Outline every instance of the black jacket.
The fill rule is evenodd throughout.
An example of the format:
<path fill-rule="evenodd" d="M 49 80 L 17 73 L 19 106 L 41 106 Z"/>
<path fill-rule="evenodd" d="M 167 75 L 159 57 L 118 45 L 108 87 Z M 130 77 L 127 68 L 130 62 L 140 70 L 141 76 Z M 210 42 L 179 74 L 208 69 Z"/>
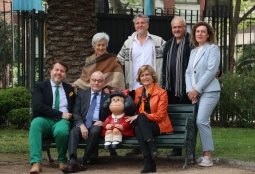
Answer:
<path fill-rule="evenodd" d="M 53 102 L 53 95 L 50 80 L 45 80 L 47 81 L 40 82 L 35 84 L 32 93 L 32 104 L 33 118 L 40 116 L 41 117 L 46 117 L 55 120 L 60 120 L 62 117 L 62 112 L 56 110 L 52 108 Z M 63 87 L 67 98 L 68 108 L 69 113 L 72 113 L 75 99 L 75 94 L 74 90 L 72 86 L 64 82 L 62 82 Z"/>
<path fill-rule="evenodd" d="M 187 32 L 186 37 L 186 41 L 184 46 L 183 61 L 183 73 L 182 71 L 183 77 L 182 76 L 183 83 L 182 88 L 183 94 L 181 95 L 186 95 L 186 90 L 185 77 L 185 73 L 188 65 L 190 53 L 191 51 L 191 47 L 189 39 L 189 35 Z M 166 65 L 167 58 L 167 54 L 170 48 L 172 40 L 176 38 L 174 37 L 172 37 L 165 45 L 164 49 L 163 50 L 163 59 L 162 76 L 162 88 L 166 89 L 165 88 L 166 84 L 166 66 L 170 66 L 168 65 Z M 175 91 L 171 91 L 169 92 L 173 92 Z M 176 82 L 171 82 L 174 83 Z M 178 73 L 177 71 L 176 73 Z"/>

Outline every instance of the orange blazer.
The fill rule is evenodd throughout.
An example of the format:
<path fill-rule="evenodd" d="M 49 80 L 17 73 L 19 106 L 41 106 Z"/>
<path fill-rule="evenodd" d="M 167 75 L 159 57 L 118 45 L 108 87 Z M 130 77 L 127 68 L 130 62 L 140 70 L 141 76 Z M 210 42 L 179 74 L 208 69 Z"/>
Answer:
<path fill-rule="evenodd" d="M 160 129 L 160 133 L 173 132 L 173 128 L 167 112 L 168 103 L 168 99 L 167 92 L 163 89 L 157 84 L 155 84 L 154 90 L 150 98 L 150 106 L 151 114 L 144 112 L 148 119 L 155 122 L 159 125 Z M 135 94 L 135 104 L 138 104 L 139 100 L 142 95 L 142 92 L 144 87 L 140 87 L 136 89 Z"/>

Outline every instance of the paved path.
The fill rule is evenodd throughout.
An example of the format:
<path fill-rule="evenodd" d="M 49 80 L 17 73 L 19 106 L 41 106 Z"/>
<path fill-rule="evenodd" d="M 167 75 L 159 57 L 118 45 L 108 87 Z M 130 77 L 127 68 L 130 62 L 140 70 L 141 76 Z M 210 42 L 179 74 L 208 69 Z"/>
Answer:
<path fill-rule="evenodd" d="M 186 170 L 182 170 L 183 160 L 179 159 L 168 159 L 161 157 L 156 160 L 157 166 L 157 173 L 168 174 L 166 173 L 173 174 L 255 174 L 255 168 L 247 169 L 233 167 L 233 165 L 223 165 L 218 162 L 212 167 L 207 168 L 203 168 L 193 164 L 190 164 Z M 126 174 L 132 174 L 139 173 L 143 166 L 143 159 L 140 157 L 126 157 L 122 156 L 113 158 L 108 156 L 101 156 L 100 159 L 100 163 L 96 165 L 91 165 L 87 171 L 79 172 L 81 174 Z M 28 173 L 30 169 L 30 165 L 28 163 L 28 155 L 12 154 L 0 154 L 2 159 L 0 161 L 0 174 L 24 174 Z M 44 158 L 43 165 L 43 174 L 61 174 L 62 172 L 58 170 L 57 165 L 50 165 Z"/>

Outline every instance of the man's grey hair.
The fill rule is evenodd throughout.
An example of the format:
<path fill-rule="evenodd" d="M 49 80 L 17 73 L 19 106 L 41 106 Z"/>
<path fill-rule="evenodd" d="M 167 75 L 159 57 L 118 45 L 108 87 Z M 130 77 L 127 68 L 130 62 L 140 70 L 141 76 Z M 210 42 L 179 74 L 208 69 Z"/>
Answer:
<path fill-rule="evenodd" d="M 139 18 L 143 18 L 148 24 L 149 22 L 149 17 L 141 13 L 138 13 L 133 19 L 133 23 L 135 23 L 138 17 Z"/>
<path fill-rule="evenodd" d="M 173 26 L 173 22 L 177 21 L 181 21 L 184 25 L 185 26 L 186 26 L 186 22 L 184 18 L 181 16 L 176 16 L 172 19 L 171 24 L 171 26 Z"/>
<path fill-rule="evenodd" d="M 95 46 L 98 41 L 105 40 L 107 44 L 108 47 L 109 39 L 109 35 L 104 32 L 99 32 L 101 33 L 97 33 L 93 36 L 92 41 L 92 46 L 95 47 Z"/>

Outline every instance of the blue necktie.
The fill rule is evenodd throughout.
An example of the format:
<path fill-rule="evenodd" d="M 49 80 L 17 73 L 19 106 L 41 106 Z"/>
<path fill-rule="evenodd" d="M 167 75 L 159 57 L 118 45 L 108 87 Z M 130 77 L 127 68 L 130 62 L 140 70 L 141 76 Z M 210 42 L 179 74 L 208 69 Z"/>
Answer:
<path fill-rule="evenodd" d="M 90 104 L 86 119 L 86 123 L 85 124 L 87 128 L 90 128 L 92 124 L 93 119 L 93 115 L 95 110 L 96 105 L 96 101 L 98 93 L 97 93 L 92 94 L 94 95 L 91 101 L 91 104 Z"/>

